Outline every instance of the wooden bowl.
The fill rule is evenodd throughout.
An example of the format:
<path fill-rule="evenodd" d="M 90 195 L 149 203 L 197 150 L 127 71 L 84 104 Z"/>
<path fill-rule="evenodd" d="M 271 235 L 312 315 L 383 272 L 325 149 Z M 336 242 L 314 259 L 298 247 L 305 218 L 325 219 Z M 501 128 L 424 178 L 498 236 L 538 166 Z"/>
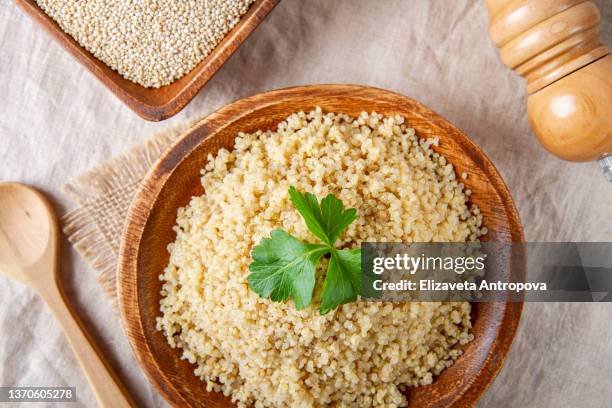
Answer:
<path fill-rule="evenodd" d="M 124 233 L 118 272 L 119 302 L 124 326 L 136 356 L 149 379 L 172 406 L 217 407 L 232 406 L 228 399 L 219 394 L 206 392 L 204 384 L 193 374 L 194 366 L 180 359 L 180 350 L 170 348 L 163 334 L 156 330 L 156 316 L 160 316 L 159 307 L 161 283 L 158 278 L 169 261 L 166 246 L 176 238 L 172 228 L 175 224 L 177 208 L 186 205 L 192 196 L 203 194 L 199 173 L 208 155 L 223 147 L 231 149 L 237 133 L 273 128 L 290 114 L 297 111 L 308 111 L 317 106 L 328 112 L 340 112 L 356 116 L 362 111 L 375 111 L 388 115 L 402 114 L 420 137 L 440 136 L 440 145 L 436 150 L 444 154 L 455 166 L 458 174 L 466 170 L 470 175 L 465 183 L 473 191 L 471 200 L 479 206 L 483 214 L 489 240 L 505 242 L 524 242 L 522 228 L 509 192 L 494 166 L 481 150 L 457 129 L 437 114 L 409 98 L 385 90 L 349 85 L 324 85 L 292 88 L 265 93 L 237 101 L 212 114 L 192 129 L 166 152 L 146 177 L 132 204 Z M 522 303 L 474 303 L 474 340 L 465 347 L 465 354 L 439 376 L 432 385 L 413 389 L 408 394 L 411 407 L 465 407 L 473 405 L 489 385 L 501 367 L 515 334 L 522 309 Z"/>
<path fill-rule="evenodd" d="M 83 65 L 90 71 L 112 92 L 130 108 L 144 119 L 154 121 L 161 121 L 174 115 L 185 107 L 263 20 L 280 0 L 256 0 L 239 22 L 210 54 L 186 75 L 169 85 L 158 88 L 147 88 L 124 78 L 80 45 L 68 34 L 63 31 L 58 24 L 39 7 L 35 0 L 16 0 L 17 5 L 48 32 Z"/>

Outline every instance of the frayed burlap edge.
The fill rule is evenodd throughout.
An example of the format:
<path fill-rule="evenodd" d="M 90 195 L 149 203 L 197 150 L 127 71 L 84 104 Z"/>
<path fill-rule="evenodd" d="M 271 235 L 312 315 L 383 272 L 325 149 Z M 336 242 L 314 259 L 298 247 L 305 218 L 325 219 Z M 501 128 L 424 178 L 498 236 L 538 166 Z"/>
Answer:
<path fill-rule="evenodd" d="M 62 228 L 68 239 L 77 251 L 97 274 L 97 280 L 112 303 L 116 305 L 116 269 L 123 226 L 130 204 L 143 178 L 164 151 L 183 133 L 187 131 L 187 127 L 183 127 L 167 130 L 153 137 L 143 144 L 133 148 L 126 153 L 111 159 L 107 162 L 77 177 L 65 185 L 63 191 L 79 205 L 61 218 Z"/>

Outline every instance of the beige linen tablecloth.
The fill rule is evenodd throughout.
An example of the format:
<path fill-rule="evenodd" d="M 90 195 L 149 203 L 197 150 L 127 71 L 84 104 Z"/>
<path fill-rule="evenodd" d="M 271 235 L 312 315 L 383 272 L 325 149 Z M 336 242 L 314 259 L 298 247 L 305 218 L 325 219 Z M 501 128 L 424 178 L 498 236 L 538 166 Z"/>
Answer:
<path fill-rule="evenodd" d="M 525 112 L 525 95 L 522 80 L 503 66 L 487 36 L 487 15 L 484 1 L 464 0 L 284 0 L 184 111 L 167 122 L 149 123 L 134 115 L 9 0 L 0 1 L 0 179 L 31 183 L 49 195 L 58 213 L 65 213 L 74 205 L 61 191 L 61 186 L 87 170 L 166 129 L 190 123 L 233 100 L 262 91 L 294 85 L 322 83 L 353 83 L 383 87 L 413 97 L 448 118 L 484 149 L 504 177 L 518 206 L 528 241 L 612 241 L 612 184 L 606 183 L 595 164 L 567 164 L 545 153 L 530 132 Z M 528 304 L 515 343 L 500 375 L 479 403 L 483 407 L 600 407 L 612 405 L 612 306 L 608 304 Z M 77 386 L 78 406 L 95 406 L 95 400 L 56 322 L 33 292 L 0 276 L 0 386 Z M 142 406 L 164 406 L 162 398 L 151 388 L 134 360 L 119 320 L 87 266 L 64 239 L 62 265 L 69 296 Z M 603 40 L 612 46 L 612 0 L 601 0 Z"/>

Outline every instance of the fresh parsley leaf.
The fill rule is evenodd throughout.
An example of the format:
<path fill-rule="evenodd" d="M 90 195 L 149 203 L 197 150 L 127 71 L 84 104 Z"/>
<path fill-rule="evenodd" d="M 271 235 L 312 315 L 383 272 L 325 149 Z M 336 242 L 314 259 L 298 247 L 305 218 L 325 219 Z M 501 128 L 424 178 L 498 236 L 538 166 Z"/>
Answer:
<path fill-rule="evenodd" d="M 325 245 L 309 244 L 303 243 L 283 230 L 278 229 L 271 232 L 271 238 L 264 239 L 252 251 L 253 262 L 248 266 L 251 272 L 248 277 L 249 286 L 263 298 L 269 298 L 274 301 L 280 302 L 285 301 L 289 298 L 293 299 L 297 309 L 300 310 L 310 305 L 316 278 L 316 266 L 321 256 L 329 252 L 329 247 Z"/>
<path fill-rule="evenodd" d="M 290 187 L 289 192 L 290 198 L 295 207 L 300 213 L 304 219 L 309 230 L 322 241 L 330 246 L 332 246 L 342 233 L 356 218 L 356 210 L 353 208 L 345 209 L 342 201 L 338 199 L 332 194 L 327 195 L 319 204 L 316 197 L 310 193 L 302 194 L 293 187 Z"/>
<path fill-rule="evenodd" d="M 270 237 L 262 240 L 251 252 L 253 260 L 249 267 L 250 273 L 247 279 L 250 288 L 264 298 L 269 298 L 274 301 L 282 302 L 292 298 L 298 311 L 311 304 L 316 278 L 317 264 L 323 255 L 331 254 L 321 294 L 320 314 L 325 314 L 342 304 L 356 300 L 361 290 L 361 249 L 341 250 L 335 248 L 334 244 L 347 227 L 356 219 L 356 210 L 352 208 L 345 209 L 343 203 L 332 194 L 327 195 L 320 203 L 312 193 L 301 194 L 295 187 L 290 187 L 289 192 L 290 198 L 295 207 L 302 216 L 309 230 L 325 244 L 304 243 L 281 229 L 272 230 Z"/>
<path fill-rule="evenodd" d="M 332 249 L 326 277 L 324 281 L 321 297 L 320 312 L 323 315 L 343 304 L 355 301 L 361 290 L 361 249 L 343 250 Z"/>

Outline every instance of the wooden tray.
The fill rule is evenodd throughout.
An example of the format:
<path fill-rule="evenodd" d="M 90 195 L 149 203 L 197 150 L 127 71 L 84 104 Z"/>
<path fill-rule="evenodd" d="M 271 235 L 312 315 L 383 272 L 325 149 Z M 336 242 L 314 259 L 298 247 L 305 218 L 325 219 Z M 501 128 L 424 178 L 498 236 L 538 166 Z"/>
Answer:
<path fill-rule="evenodd" d="M 472 190 L 471 201 L 481 209 L 488 232 L 486 240 L 505 242 L 524 242 L 523 231 L 511 197 L 500 175 L 485 154 L 461 132 L 441 117 L 412 99 L 385 90 L 349 85 L 322 85 L 277 90 L 237 101 L 212 114 L 176 142 L 160 159 L 147 175 L 132 204 L 123 237 L 118 270 L 119 305 L 124 326 L 134 352 L 147 377 L 170 404 L 176 407 L 223 407 L 232 406 L 228 399 L 217 393 L 207 393 L 204 385 L 193 373 L 195 366 L 180 358 L 181 351 L 170 347 L 162 333 L 156 330 L 156 318 L 159 314 L 161 282 L 158 277 L 168 263 L 167 245 L 177 237 L 172 228 L 175 224 L 177 208 L 186 205 L 192 196 L 204 193 L 200 181 L 200 169 L 204 167 L 209 153 L 214 154 L 222 147 L 231 149 L 238 131 L 253 132 L 259 129 L 271 129 L 293 112 L 321 107 L 324 111 L 344 113 L 356 116 L 363 110 L 374 111 L 388 115 L 402 114 L 420 137 L 440 136 L 440 146 L 434 149 L 445 155 L 460 175 L 464 170 L 470 174 L 464 184 Z M 501 367 L 515 335 L 522 310 L 523 303 L 490 302 L 473 304 L 473 332 L 475 339 L 464 348 L 465 354 L 439 376 L 432 385 L 411 389 L 408 396 L 410 407 L 470 407 L 476 402 L 493 380 Z M 524 274 L 524 260 L 512 259 L 514 270 Z"/>
<path fill-rule="evenodd" d="M 175 115 L 190 101 L 272 10 L 279 0 L 256 0 L 239 22 L 210 54 L 185 76 L 169 85 L 159 88 L 146 88 L 124 78 L 81 46 L 68 34 L 63 31 L 56 22 L 41 9 L 34 0 L 16 0 L 17 5 L 29 15 L 49 33 L 83 65 L 93 73 L 103 84 L 136 113 L 145 119 L 153 121 L 160 121 Z"/>

